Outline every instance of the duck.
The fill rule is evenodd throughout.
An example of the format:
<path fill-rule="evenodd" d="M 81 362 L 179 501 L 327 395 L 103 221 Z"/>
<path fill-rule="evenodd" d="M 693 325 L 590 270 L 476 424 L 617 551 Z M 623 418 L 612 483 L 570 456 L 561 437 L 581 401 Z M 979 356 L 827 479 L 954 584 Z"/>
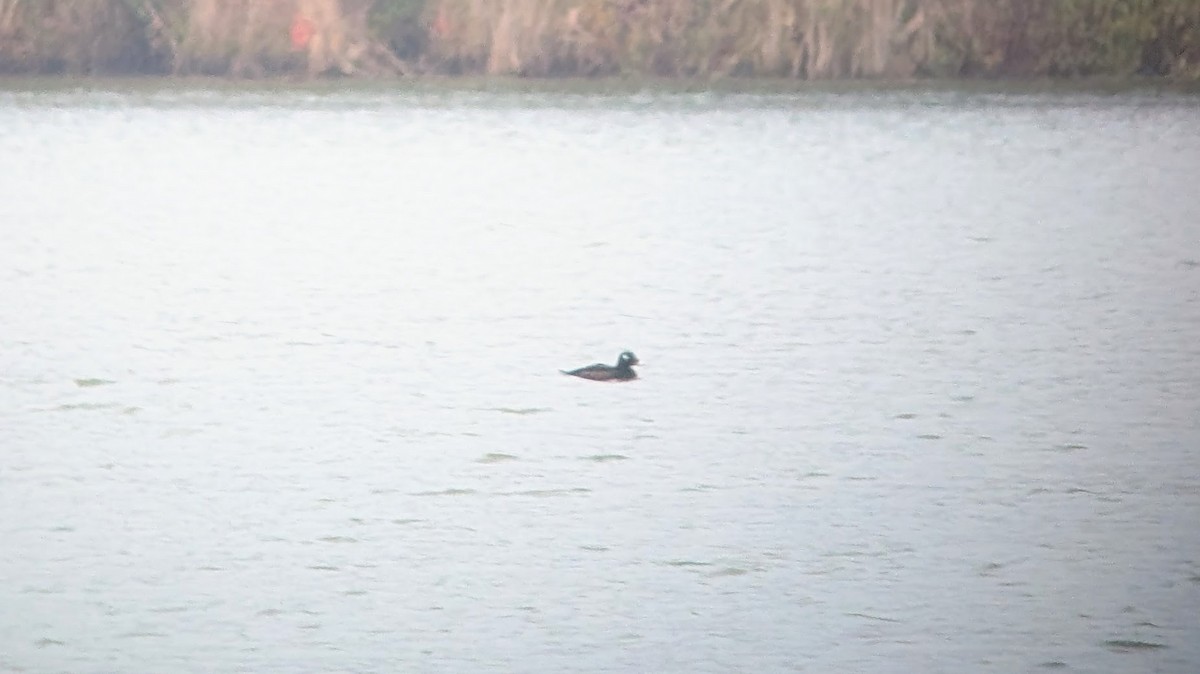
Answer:
<path fill-rule="evenodd" d="M 637 379 L 637 374 L 631 367 L 640 363 L 634 352 L 625 351 L 619 355 L 616 366 L 598 363 L 571 370 L 562 370 L 563 374 L 599 381 L 627 381 Z"/>

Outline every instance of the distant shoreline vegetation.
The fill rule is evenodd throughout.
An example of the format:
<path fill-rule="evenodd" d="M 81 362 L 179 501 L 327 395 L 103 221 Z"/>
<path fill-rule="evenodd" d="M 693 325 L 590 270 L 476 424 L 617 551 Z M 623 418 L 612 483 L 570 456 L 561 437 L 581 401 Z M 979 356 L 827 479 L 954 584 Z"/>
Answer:
<path fill-rule="evenodd" d="M 770 78 L 797 80 L 863 80 L 1151 77 L 1200 82 L 1200 0 L 0 0 L 0 75 L 160 75 L 240 78 L 386 78 L 419 75 L 549 77 Z"/>

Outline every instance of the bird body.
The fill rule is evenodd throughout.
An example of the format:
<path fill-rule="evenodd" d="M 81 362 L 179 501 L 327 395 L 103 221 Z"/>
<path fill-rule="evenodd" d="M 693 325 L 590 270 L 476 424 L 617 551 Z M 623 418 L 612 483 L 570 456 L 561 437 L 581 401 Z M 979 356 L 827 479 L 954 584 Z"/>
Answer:
<path fill-rule="evenodd" d="M 616 366 L 598 363 L 568 371 L 563 369 L 564 374 L 597 381 L 626 381 L 636 379 L 638 374 L 631 367 L 640 363 L 637 358 L 631 351 L 625 351 L 619 355 Z"/>

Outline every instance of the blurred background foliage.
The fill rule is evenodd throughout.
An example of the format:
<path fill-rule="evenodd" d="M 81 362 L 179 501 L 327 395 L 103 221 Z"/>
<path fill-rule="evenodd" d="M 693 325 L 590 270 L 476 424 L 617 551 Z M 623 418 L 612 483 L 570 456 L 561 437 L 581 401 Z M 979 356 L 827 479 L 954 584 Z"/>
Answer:
<path fill-rule="evenodd" d="M 1154 76 L 1200 80 L 1200 0 L 0 0 L 0 74 L 163 74 L 250 77 L 279 76 L 389 76 L 414 73 L 537 76 L 781 77 L 803 79 Z"/>

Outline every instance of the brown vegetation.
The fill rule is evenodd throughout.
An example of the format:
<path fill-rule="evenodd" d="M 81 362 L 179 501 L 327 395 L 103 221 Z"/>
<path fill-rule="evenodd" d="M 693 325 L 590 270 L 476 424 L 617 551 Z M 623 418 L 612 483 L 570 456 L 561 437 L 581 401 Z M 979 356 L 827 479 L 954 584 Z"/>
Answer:
<path fill-rule="evenodd" d="M 0 0 L 0 72 L 23 72 L 89 74 L 108 72 L 133 72 L 155 67 L 153 56 L 144 40 L 130 40 L 127 36 L 139 34 L 141 23 L 125 3 L 108 0 L 77 0 L 73 2 L 56 1 Z"/>
<path fill-rule="evenodd" d="M 0 0 L 0 72 L 93 74 L 110 73 L 197 74 L 248 77 L 295 74 L 309 77 L 407 74 L 417 72 L 542 76 L 648 75 L 674 77 L 766 76 L 811 79 L 857 78 L 1070 76 L 1151 74 L 1200 79 L 1200 0 Z"/>

